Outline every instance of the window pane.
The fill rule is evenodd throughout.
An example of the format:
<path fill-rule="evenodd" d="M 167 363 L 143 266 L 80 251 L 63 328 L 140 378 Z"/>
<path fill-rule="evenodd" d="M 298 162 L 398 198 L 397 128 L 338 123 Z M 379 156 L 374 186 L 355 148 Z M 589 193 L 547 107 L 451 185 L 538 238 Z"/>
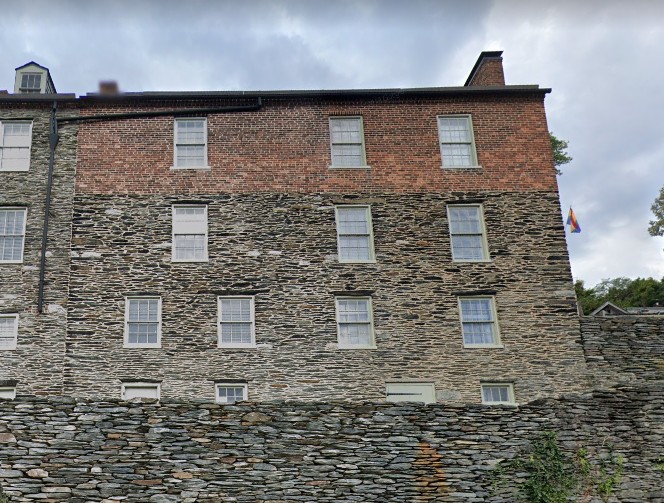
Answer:
<path fill-rule="evenodd" d="M 449 213 L 451 232 L 455 234 L 481 234 L 480 208 L 477 206 L 449 206 Z"/>
<path fill-rule="evenodd" d="M 177 134 L 177 138 L 176 143 L 181 144 L 205 144 L 205 120 L 176 120 Z"/>
<path fill-rule="evenodd" d="M 251 322 L 251 305 L 252 299 L 245 298 L 247 299 L 221 299 L 221 320 L 225 322 L 233 322 L 238 321 L 247 322 Z"/>
<path fill-rule="evenodd" d="M 0 236 L 0 260 L 5 261 L 21 261 L 22 259 L 23 237 L 6 237 Z"/>
<path fill-rule="evenodd" d="M 0 210 L 0 236 L 7 235 L 23 235 L 25 210 Z"/>
<path fill-rule="evenodd" d="M 343 323 L 356 322 L 368 322 L 369 318 L 368 301 L 366 300 L 343 299 L 338 301 L 339 317 L 339 322 Z"/>
<path fill-rule="evenodd" d="M 0 337 L 14 337 L 15 331 L 15 317 L 2 317 L 0 320 Z"/>
<path fill-rule="evenodd" d="M 342 236 L 339 241 L 340 245 L 340 258 L 344 260 L 370 260 L 369 236 Z"/>
<path fill-rule="evenodd" d="M 175 235 L 175 260 L 206 260 L 205 243 L 205 235 Z"/>
<path fill-rule="evenodd" d="M 453 259 L 458 260 L 480 260 L 484 259 L 484 250 L 482 244 L 482 235 L 465 235 L 463 236 L 453 236 L 451 241 L 452 247 Z"/>
<path fill-rule="evenodd" d="M 467 144 L 443 144 L 442 147 L 443 163 L 447 166 L 472 166 L 471 146 Z"/>
<path fill-rule="evenodd" d="M 178 167 L 200 166 L 204 166 L 205 156 L 205 145 L 179 145 L 177 148 L 177 156 L 176 163 Z"/>
<path fill-rule="evenodd" d="M 221 340 L 222 344 L 252 344 L 251 327 L 251 323 L 234 323 L 222 322 L 221 327 Z"/>
<path fill-rule="evenodd" d="M 361 166 L 364 164 L 362 154 L 362 144 L 355 145 L 347 144 L 332 145 L 332 164 L 335 166 Z"/>
<path fill-rule="evenodd" d="M 223 387 L 219 386 L 218 389 L 218 396 L 221 402 L 228 403 L 232 403 L 244 400 L 244 387 L 239 386 L 237 387 L 225 386 Z"/>
<path fill-rule="evenodd" d="M 362 143 L 360 120 L 359 118 L 330 119 L 331 138 L 333 143 Z"/>
<path fill-rule="evenodd" d="M 495 386 L 491 385 L 489 386 L 482 386 L 483 401 L 487 403 L 510 403 L 509 390 L 509 386 Z"/>
<path fill-rule="evenodd" d="M 339 343 L 347 345 L 371 345 L 371 341 L 370 324 L 355 324 L 341 323 L 339 326 Z"/>
<path fill-rule="evenodd" d="M 492 321 L 492 316 L 491 303 L 490 299 L 464 299 L 460 302 L 462 314 L 462 319 L 464 322 L 469 321 L 469 322 L 476 321 Z"/>
<path fill-rule="evenodd" d="M 493 323 L 463 323 L 462 326 L 463 327 L 464 343 L 469 345 L 476 344 L 494 344 Z"/>
<path fill-rule="evenodd" d="M 367 208 L 347 208 L 337 207 L 339 231 L 340 234 L 369 234 Z"/>
<path fill-rule="evenodd" d="M 440 137 L 443 142 L 471 142 L 469 118 L 465 117 L 460 117 L 458 118 L 439 118 Z"/>

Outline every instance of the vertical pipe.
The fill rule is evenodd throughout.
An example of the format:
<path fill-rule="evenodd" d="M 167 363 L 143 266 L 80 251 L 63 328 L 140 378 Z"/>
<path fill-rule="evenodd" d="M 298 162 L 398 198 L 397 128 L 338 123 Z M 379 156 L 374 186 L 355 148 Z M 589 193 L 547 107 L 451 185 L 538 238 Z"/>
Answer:
<path fill-rule="evenodd" d="M 50 151 L 48 175 L 44 215 L 44 222 L 41 249 L 41 257 L 39 279 L 38 308 L 39 313 L 43 313 L 45 275 L 46 257 L 46 252 L 49 222 L 52 189 L 55 151 L 59 140 L 56 114 L 57 110 L 57 103 L 55 100 L 52 107 L 50 120 L 49 141 Z"/>

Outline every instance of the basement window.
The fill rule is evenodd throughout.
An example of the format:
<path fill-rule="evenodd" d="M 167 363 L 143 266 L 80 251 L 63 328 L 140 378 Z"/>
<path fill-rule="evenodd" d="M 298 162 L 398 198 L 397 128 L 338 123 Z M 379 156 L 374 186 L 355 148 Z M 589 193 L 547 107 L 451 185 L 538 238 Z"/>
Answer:
<path fill-rule="evenodd" d="M 483 404 L 494 405 L 516 405 L 514 397 L 514 392 L 513 385 L 509 383 L 487 383 L 481 385 L 482 401 Z"/>
<path fill-rule="evenodd" d="M 11 400 L 15 399 L 16 395 L 16 388 L 14 387 L 0 387 L 0 399 Z"/>
<path fill-rule="evenodd" d="M 247 384 L 239 383 L 218 383 L 215 385 L 216 393 L 216 402 L 223 404 L 232 404 L 239 401 L 247 400 L 248 390 Z"/>
<path fill-rule="evenodd" d="M 159 400 L 160 398 L 160 383 L 134 382 L 122 383 L 121 399 L 126 400 L 130 400 L 136 398 L 143 398 Z"/>
<path fill-rule="evenodd" d="M 436 403 L 434 383 L 400 382 L 391 382 L 386 384 L 386 397 L 388 402 L 402 402 L 407 401 L 429 403 Z"/>

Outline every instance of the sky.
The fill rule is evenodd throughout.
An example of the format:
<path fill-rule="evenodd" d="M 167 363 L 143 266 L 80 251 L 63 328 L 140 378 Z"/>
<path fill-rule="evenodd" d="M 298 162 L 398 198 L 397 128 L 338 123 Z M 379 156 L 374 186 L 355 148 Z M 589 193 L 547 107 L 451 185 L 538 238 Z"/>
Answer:
<path fill-rule="evenodd" d="M 80 94 L 96 91 L 100 80 L 118 80 L 121 91 L 251 90 L 462 86 L 481 50 L 503 50 L 506 84 L 536 84 L 554 89 L 545 99 L 549 128 L 556 136 L 569 142 L 568 154 L 574 158 L 559 178 L 563 220 L 572 205 L 582 228 L 581 234 L 566 234 L 573 276 L 591 286 L 608 277 L 664 277 L 664 238 L 649 236 L 650 207 L 664 182 L 664 21 L 664 2 L 649 0 L 524 1 L 520 0 L 338 0 L 248 1 L 172 0 L 56 1 L 31 0 L 27 2 L 2 2 L 0 21 L 0 89 L 13 89 L 14 69 L 32 59 L 49 68 L 58 91 Z"/>

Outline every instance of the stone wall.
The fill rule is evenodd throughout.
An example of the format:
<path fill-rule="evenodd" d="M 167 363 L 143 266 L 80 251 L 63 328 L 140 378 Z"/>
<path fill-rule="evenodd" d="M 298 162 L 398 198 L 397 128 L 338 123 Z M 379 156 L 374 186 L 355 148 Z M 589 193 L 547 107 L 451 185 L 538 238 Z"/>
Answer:
<path fill-rule="evenodd" d="M 0 350 L 0 385 L 16 385 L 21 392 L 42 395 L 62 394 L 62 362 L 64 358 L 72 212 L 76 161 L 76 145 L 77 127 L 73 125 L 61 126 L 54 170 L 46 265 L 43 314 L 37 314 L 39 274 L 49 160 L 49 122 L 51 104 L 1 104 L 0 119 L 29 119 L 33 120 L 31 160 L 28 172 L 0 172 L 0 206 L 15 206 L 28 208 L 23 262 L 18 264 L 0 263 L 0 313 L 19 313 L 19 325 L 17 350 Z M 62 114 L 73 115 L 76 110 L 65 104 L 60 106 Z"/>
<path fill-rule="evenodd" d="M 481 380 L 514 382 L 517 403 L 585 388 L 587 383 L 576 310 L 556 193 L 517 194 L 478 192 L 472 193 L 344 195 L 252 194 L 204 194 L 195 199 L 208 205 L 209 263 L 175 263 L 171 261 L 171 204 L 192 201 L 182 196 L 76 195 L 74 211 L 71 282 L 65 376 L 65 396 L 119 398 L 122 379 L 162 381 L 162 398 L 214 398 L 214 380 L 246 380 L 251 400 L 384 400 L 386 380 L 434 381 L 441 403 L 479 403 Z M 491 261 L 479 263 L 452 262 L 446 205 L 453 202 L 483 202 Z M 334 207 L 338 203 L 371 204 L 377 263 L 351 264 L 338 262 Z M 377 349 L 338 349 L 334 296 L 360 292 L 372 298 Z M 217 348 L 217 295 L 255 295 L 256 312 L 256 349 Z M 475 293 L 494 294 L 503 348 L 463 348 L 457 298 Z M 133 295 L 162 297 L 162 348 L 123 348 L 125 297 Z"/>
<path fill-rule="evenodd" d="M 560 444 L 570 455 L 585 447 L 594 471 L 603 458 L 624 457 L 623 478 L 612 493 L 611 502 L 664 502 L 664 473 L 660 465 L 664 456 L 664 391 L 659 387 L 637 389 L 629 388 L 533 403 L 519 408 L 372 403 L 243 403 L 231 406 L 187 402 L 135 403 L 113 401 L 95 402 L 65 398 L 0 401 L 0 484 L 14 502 L 42 501 L 95 502 L 261 502 L 265 503 L 326 502 L 515 502 L 514 484 L 493 495 L 491 471 L 496 462 L 523 453 L 544 430 L 558 431 Z M 601 502 L 598 497 L 583 500 Z"/>

